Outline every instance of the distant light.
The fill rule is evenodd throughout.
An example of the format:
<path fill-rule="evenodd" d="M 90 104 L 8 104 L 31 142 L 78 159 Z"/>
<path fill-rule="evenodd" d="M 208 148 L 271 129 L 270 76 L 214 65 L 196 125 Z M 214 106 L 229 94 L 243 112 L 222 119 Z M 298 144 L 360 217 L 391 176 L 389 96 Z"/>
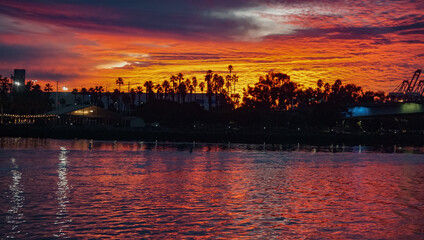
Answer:
<path fill-rule="evenodd" d="M 63 89 L 63 91 L 67 91 L 68 89 L 68 88 L 64 86 Z"/>
<path fill-rule="evenodd" d="M 17 86 L 20 86 L 20 83 L 19 82 L 15 82 L 16 87 Z"/>

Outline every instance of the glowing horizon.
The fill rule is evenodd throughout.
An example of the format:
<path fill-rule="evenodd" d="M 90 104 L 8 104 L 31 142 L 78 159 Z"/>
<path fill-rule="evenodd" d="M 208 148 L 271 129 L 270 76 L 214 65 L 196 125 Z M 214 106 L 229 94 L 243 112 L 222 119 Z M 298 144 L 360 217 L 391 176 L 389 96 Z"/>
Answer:
<path fill-rule="evenodd" d="M 122 76 L 125 83 L 131 82 L 133 87 L 148 80 L 158 83 L 180 72 L 189 78 L 194 76 L 203 81 L 206 70 L 211 70 L 224 75 L 228 74 L 227 66 L 231 64 L 239 78 L 237 88 L 239 92 L 248 84 L 256 83 L 258 76 L 271 71 L 282 72 L 290 75 L 292 80 L 307 86 L 314 86 L 319 79 L 331 83 L 338 79 L 345 83 L 353 83 L 370 90 L 390 92 L 405 79 L 410 79 L 415 70 L 423 66 L 419 59 L 424 56 L 424 41 L 420 40 L 424 33 L 424 9 L 419 3 L 412 1 L 389 1 L 378 3 L 371 1 L 252 1 L 234 1 L 194 2 L 187 0 L 177 3 L 168 0 L 164 3 L 128 1 L 124 4 L 111 1 L 57 1 L 50 3 L 43 1 L 13 1 L 7 0 L 0 2 L 0 37 L 1 75 L 9 77 L 15 68 L 24 68 L 27 72 L 27 80 L 37 79 L 40 84 L 60 82 L 60 88 L 65 86 L 69 89 L 100 85 L 110 89 L 116 88 L 115 79 Z"/>

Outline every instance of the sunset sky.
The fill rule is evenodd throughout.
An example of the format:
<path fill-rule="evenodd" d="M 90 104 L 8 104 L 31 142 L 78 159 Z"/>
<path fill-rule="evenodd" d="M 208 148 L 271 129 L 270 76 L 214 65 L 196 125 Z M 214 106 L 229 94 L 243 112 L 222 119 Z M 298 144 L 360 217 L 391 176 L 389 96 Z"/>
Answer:
<path fill-rule="evenodd" d="M 226 74 L 228 64 L 234 65 L 234 73 L 239 75 L 238 90 L 257 81 L 259 75 L 273 70 L 289 74 L 293 80 L 308 86 L 314 85 L 318 79 L 331 83 L 340 78 L 345 83 L 355 83 L 367 89 L 390 91 L 403 80 L 411 78 L 415 70 L 423 66 L 424 52 L 424 5 L 422 1 L 377 1 L 373 0 L 353 1 L 334 1 L 224 0 L 209 1 L 189 0 L 126 1 L 106 0 L 57 0 L 53 1 L 31 0 L 12 1 L 2 0 L 0 4 L 0 75 L 10 76 L 15 68 L 26 68 L 28 80 L 35 79 L 42 83 L 59 81 L 59 85 L 74 88 L 102 85 L 110 90 L 117 87 L 114 80 L 119 77 L 134 84 L 149 80 L 160 82 L 180 72 L 186 76 L 204 79 L 205 72 L 210 69 L 217 73 Z"/>

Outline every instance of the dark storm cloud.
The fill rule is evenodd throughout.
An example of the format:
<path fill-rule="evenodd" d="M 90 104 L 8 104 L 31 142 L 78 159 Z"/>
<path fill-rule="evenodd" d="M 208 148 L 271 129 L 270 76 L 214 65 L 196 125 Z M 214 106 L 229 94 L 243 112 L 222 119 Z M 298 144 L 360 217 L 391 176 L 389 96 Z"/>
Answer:
<path fill-rule="evenodd" d="M 424 41 L 422 40 L 403 40 L 405 41 L 401 41 L 399 42 L 414 44 L 424 44 Z"/>
<path fill-rule="evenodd" d="M 413 31 L 409 31 L 401 32 L 400 35 L 412 35 L 410 34 L 424 35 L 424 30 L 411 30 Z"/>
<path fill-rule="evenodd" d="M 107 0 L 59 0 L 55 1 L 37 0 L 33 1 L 27 0 L 17 1 L 5 0 L 0 3 L 0 14 L 80 29 L 89 31 L 120 32 L 143 36 L 147 32 L 154 34 L 171 34 L 186 38 L 225 39 L 232 39 L 245 36 L 252 32 L 260 32 L 264 26 L 257 17 L 247 14 L 235 14 L 235 12 L 242 13 L 250 9 L 272 8 L 277 5 L 287 10 L 292 6 L 301 6 L 305 8 L 315 6 L 324 6 L 332 12 L 331 6 L 338 6 L 346 8 L 352 13 L 365 18 L 375 10 L 388 8 L 380 13 L 385 16 L 397 10 L 396 4 L 412 4 L 417 5 L 416 1 L 389 1 L 381 3 L 366 0 L 358 1 L 329 1 L 303 0 L 299 1 L 267 0 L 219 0 L 211 1 L 179 0 L 144 1 L 132 0 L 123 1 Z M 305 37 L 326 36 L 332 39 L 362 39 L 389 33 L 412 34 L 423 34 L 424 22 L 424 13 L 404 13 L 399 16 L 385 17 L 386 22 L 381 22 L 381 26 L 377 25 L 352 26 L 340 23 L 344 21 L 344 15 L 333 13 L 308 13 L 292 16 L 312 22 L 336 22 L 338 26 L 295 26 L 294 37 Z M 263 33 L 277 37 L 291 33 L 285 31 L 279 32 L 277 28 L 273 33 Z M 274 25 L 276 28 L 285 26 Z"/>
<path fill-rule="evenodd" d="M 121 2 L 108 0 L 108 1 L 93 0 L 91 1 L 53 1 L 21 1 L 17 4 L 12 1 L 6 1 L 0 4 L 0 13 L 15 17 L 19 17 L 77 28 L 88 30 L 115 31 L 147 30 L 161 32 L 177 33 L 182 35 L 186 34 L 205 35 L 211 36 L 216 35 L 221 37 L 227 34 L 241 34 L 245 31 L 257 27 L 252 22 L 245 18 L 233 18 L 229 16 L 225 18 L 220 18 L 213 15 L 215 11 L 235 9 L 256 5 L 253 1 L 215 1 L 211 2 L 197 1 L 173 1 L 169 0 L 161 1 L 129 1 Z"/>
<path fill-rule="evenodd" d="M 289 7 L 294 5 L 315 6 L 341 4 L 353 11 L 357 8 L 364 8 L 370 6 L 370 1 L 353 1 L 351 6 L 344 1 L 324 1 L 306 0 L 302 1 L 258 0 L 223 0 L 207 1 L 185 0 L 180 1 L 170 0 L 147 1 L 129 0 L 125 1 L 105 0 L 59 0 L 55 1 L 37 0 L 26 0 L 16 1 L 4 0 L 0 5 L 0 14 L 39 21 L 91 31 L 122 32 L 142 35 L 146 31 L 178 35 L 182 37 L 192 37 L 214 39 L 228 39 L 245 36 L 249 32 L 260 30 L 263 26 L 251 15 L 235 15 L 233 11 L 239 11 L 266 6 L 272 8 L 276 3 L 284 7 Z M 388 27 L 371 26 L 361 27 L 354 27 L 346 26 L 338 28 L 310 28 L 302 26 L 298 28 L 297 35 L 310 36 L 320 36 L 331 33 L 335 33 L 331 37 L 337 39 L 353 39 L 406 30 L 416 30 L 423 27 L 424 14 L 411 13 L 398 17 L 397 21 L 409 20 L 419 23 Z M 343 15 L 318 15 L 308 16 L 318 21 L 327 18 L 343 19 Z M 372 7 L 377 7 L 378 3 L 371 3 Z M 386 15 L 391 11 L 387 10 Z M 409 1 L 404 1 L 406 5 Z"/>
<path fill-rule="evenodd" d="M 11 45 L 0 43 L 0 63 L 15 62 L 27 62 L 31 61 L 33 62 L 38 60 L 36 59 L 42 59 L 51 57 L 52 58 L 56 58 L 57 56 L 66 57 L 73 57 L 71 58 L 79 57 L 79 54 L 67 52 L 63 49 L 55 48 L 51 46 L 44 46 L 46 47 L 38 46 Z"/>
<path fill-rule="evenodd" d="M 42 50 L 33 48 L 28 46 L 8 45 L 4 45 L 0 44 L 0 62 L 4 62 L 9 61 L 16 62 L 23 61 L 29 58 L 38 57 L 40 53 L 41 54 L 45 54 Z"/>
<path fill-rule="evenodd" d="M 417 23 L 398 26 L 390 27 L 351 27 L 329 28 L 314 28 L 297 30 L 294 35 L 300 37 L 320 37 L 325 36 L 330 39 L 368 39 L 371 37 L 375 37 L 380 38 L 378 43 L 387 44 L 391 43 L 389 39 L 382 38 L 382 35 L 391 33 L 395 33 L 400 35 L 417 34 L 424 34 L 424 30 L 411 30 L 414 29 L 420 29 L 424 28 L 424 22 Z"/>
<path fill-rule="evenodd" d="M 50 82 L 57 81 L 71 81 L 71 80 L 76 78 L 77 77 L 81 77 L 81 75 L 75 73 L 71 74 L 67 74 L 62 72 L 50 69 L 48 70 L 32 70 L 26 69 L 26 79 L 29 80 L 37 79 L 41 79 L 45 81 L 52 81 Z M 13 69 L 11 68 L 0 68 L 0 76 L 4 76 L 8 77 L 13 75 Z"/>
<path fill-rule="evenodd" d="M 50 70 L 46 70 L 48 71 L 28 71 L 27 74 L 27 78 L 30 79 L 41 79 L 49 81 L 69 81 L 77 77 L 79 77 L 79 75 L 75 74 L 64 74 L 66 73 Z"/>

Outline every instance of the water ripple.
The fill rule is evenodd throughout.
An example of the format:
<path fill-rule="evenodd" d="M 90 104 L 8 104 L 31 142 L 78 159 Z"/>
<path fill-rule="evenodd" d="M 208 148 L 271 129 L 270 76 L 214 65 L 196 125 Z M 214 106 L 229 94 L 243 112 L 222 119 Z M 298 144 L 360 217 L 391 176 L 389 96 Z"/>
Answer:
<path fill-rule="evenodd" d="M 386 153 L 361 146 L 361 154 L 356 147 L 344 146 L 345 152 L 336 150 L 341 146 L 333 146 L 333 151 L 307 146 L 298 146 L 286 152 L 278 146 L 265 146 L 266 150 L 250 145 L 229 145 L 198 144 L 191 150 L 165 143 L 154 148 L 147 143 L 142 147 L 137 143 L 94 142 L 91 150 L 85 147 L 85 141 L 44 140 L 36 144 L 31 140 L 22 139 L 6 144 L 4 139 L 0 155 L 0 238 L 141 238 L 241 238 L 266 239 L 270 238 L 297 239 L 418 239 L 424 236 L 424 160 L 421 154 Z"/>

